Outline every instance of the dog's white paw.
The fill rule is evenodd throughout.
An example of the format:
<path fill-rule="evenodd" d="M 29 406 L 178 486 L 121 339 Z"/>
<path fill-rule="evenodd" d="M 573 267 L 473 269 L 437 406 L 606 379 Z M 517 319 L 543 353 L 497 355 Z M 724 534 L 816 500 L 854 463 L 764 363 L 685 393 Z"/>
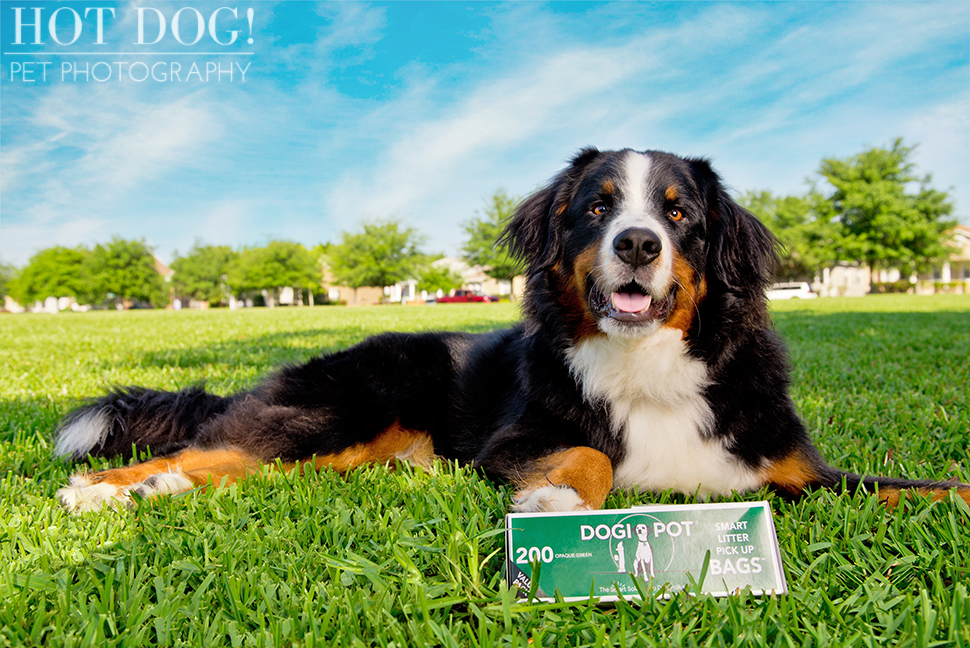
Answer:
<path fill-rule="evenodd" d="M 521 513 L 534 512 L 557 512 L 591 510 L 587 503 L 580 497 L 576 490 L 569 486 L 546 485 L 538 488 L 519 492 L 513 501 L 512 511 Z"/>
<path fill-rule="evenodd" d="M 101 510 L 106 504 L 116 508 L 119 504 L 130 506 L 131 502 L 126 490 L 115 485 L 103 482 L 94 482 L 89 476 L 82 474 L 72 475 L 68 486 L 57 491 L 57 496 L 63 508 L 72 513 L 77 513 Z"/>
<path fill-rule="evenodd" d="M 180 471 L 172 471 L 174 472 L 160 473 L 151 475 L 142 482 L 131 486 L 130 490 L 143 498 L 154 497 L 152 496 L 174 494 L 184 492 L 191 490 L 194 486 L 193 482 Z"/>

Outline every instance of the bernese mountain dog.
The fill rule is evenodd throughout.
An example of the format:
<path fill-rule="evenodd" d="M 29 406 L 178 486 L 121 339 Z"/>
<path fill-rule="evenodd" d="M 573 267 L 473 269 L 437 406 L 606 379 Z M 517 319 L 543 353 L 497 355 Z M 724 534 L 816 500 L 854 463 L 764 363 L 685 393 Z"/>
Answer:
<path fill-rule="evenodd" d="M 470 465 L 515 485 L 513 511 L 569 511 L 601 508 L 611 488 L 721 495 L 770 487 L 789 497 L 817 487 L 873 490 L 892 506 L 904 489 L 915 489 L 940 500 L 952 488 L 970 503 L 970 485 L 859 476 L 828 466 L 811 442 L 790 398 L 786 353 L 770 322 L 765 295 L 776 265 L 776 240 L 758 220 L 731 199 L 707 161 L 653 151 L 583 149 L 549 184 L 523 201 L 508 224 L 503 239 L 527 266 L 522 322 L 507 330 L 490 333 L 380 334 L 351 348 L 279 370 L 251 391 L 221 398 L 196 387 L 171 393 L 138 387 L 120 388 L 71 412 L 59 427 L 56 453 L 70 457 L 127 455 L 150 448 L 155 458 L 125 467 L 76 474 L 57 494 L 65 509 L 78 512 L 131 502 L 131 492 L 145 498 L 233 482 L 273 465 L 286 470 L 302 465 L 346 471 L 362 464 L 406 461 L 428 467 L 437 457 Z"/>

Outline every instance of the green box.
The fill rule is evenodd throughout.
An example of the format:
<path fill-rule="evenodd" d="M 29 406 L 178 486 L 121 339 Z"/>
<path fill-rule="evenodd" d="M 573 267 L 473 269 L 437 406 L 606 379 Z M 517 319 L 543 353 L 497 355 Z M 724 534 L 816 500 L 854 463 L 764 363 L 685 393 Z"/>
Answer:
<path fill-rule="evenodd" d="M 763 502 L 656 506 L 586 512 L 509 514 L 506 519 L 507 574 L 510 585 L 518 588 L 521 596 L 526 596 L 532 587 L 533 565 L 539 563 L 539 580 L 535 595 L 541 600 L 553 600 L 555 591 L 565 600 L 587 600 L 591 595 L 603 601 L 640 597 L 633 578 L 643 579 L 642 589 L 667 596 L 700 581 L 705 561 L 710 560 L 700 591 L 722 597 L 750 588 L 753 594 L 785 593 L 787 587 L 769 503 Z"/>

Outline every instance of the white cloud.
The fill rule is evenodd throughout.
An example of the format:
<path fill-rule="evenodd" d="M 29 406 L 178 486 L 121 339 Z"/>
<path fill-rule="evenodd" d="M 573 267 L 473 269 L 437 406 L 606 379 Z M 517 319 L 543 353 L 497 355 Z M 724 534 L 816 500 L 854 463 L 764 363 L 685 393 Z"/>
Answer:
<path fill-rule="evenodd" d="M 3 155 L 4 184 L 18 189 L 10 193 L 16 202 L 6 197 L 3 224 L 3 256 L 21 261 L 35 251 L 38 244 L 51 240 L 76 243 L 104 240 L 119 231 L 95 233 L 97 229 L 119 219 L 118 207 L 131 201 L 150 202 L 160 183 L 173 172 L 205 166 L 205 151 L 222 136 L 222 117 L 216 118 L 217 105 L 200 92 L 161 102 L 144 101 L 116 88 L 98 88 L 95 101 L 89 96 L 93 89 L 64 84 L 52 86 L 37 103 L 24 125 L 42 135 L 33 142 L 5 148 Z"/>
<path fill-rule="evenodd" d="M 31 221 L 13 224 L 3 223 L 2 234 L 0 238 L 0 257 L 6 264 L 11 262 L 21 265 L 31 256 L 42 249 L 54 246 L 75 247 L 79 245 L 105 241 L 102 234 L 106 221 L 102 219 L 81 216 L 64 220 L 55 227 L 50 227 L 48 223 L 40 221 Z"/>
<path fill-rule="evenodd" d="M 314 13 L 323 19 L 323 25 L 316 29 L 317 37 L 313 42 L 289 44 L 277 40 L 271 56 L 282 67 L 299 74 L 308 88 L 315 88 L 325 84 L 332 69 L 365 62 L 374 56 L 373 46 L 380 41 L 386 22 L 386 10 L 354 2 L 319 2 L 314 5 Z"/>
<path fill-rule="evenodd" d="M 957 208 L 954 215 L 966 223 L 970 223 L 970 97 L 966 96 L 959 100 L 938 105 L 932 109 L 911 118 L 900 130 L 909 144 L 919 144 L 912 158 L 920 175 L 932 171 L 934 189 L 950 191 Z"/>
<path fill-rule="evenodd" d="M 129 106 L 115 114 L 116 124 L 121 127 L 97 139 L 83 159 L 78 162 L 77 173 L 90 185 L 101 186 L 108 196 L 137 187 L 154 177 L 162 176 L 171 168 L 192 166 L 196 155 L 211 142 L 219 139 L 222 133 L 222 122 L 205 100 L 189 95 L 166 104 L 151 106 Z"/>

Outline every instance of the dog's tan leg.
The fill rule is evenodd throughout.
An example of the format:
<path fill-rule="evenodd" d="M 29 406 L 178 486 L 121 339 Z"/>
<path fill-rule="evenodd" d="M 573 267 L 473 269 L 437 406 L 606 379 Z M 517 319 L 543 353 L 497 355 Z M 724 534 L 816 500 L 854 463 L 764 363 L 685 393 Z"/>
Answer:
<path fill-rule="evenodd" d="M 404 428 L 395 423 L 369 442 L 356 444 L 340 452 L 315 457 L 313 463 L 317 470 L 329 468 L 341 473 L 364 464 L 384 464 L 405 461 L 423 469 L 429 469 L 436 457 L 433 442 L 429 434 L 422 432 Z M 291 469 L 297 464 L 283 464 L 283 470 Z"/>
<path fill-rule="evenodd" d="M 153 459 L 139 464 L 92 473 L 78 473 L 72 476 L 68 486 L 59 490 L 57 495 L 63 507 L 72 513 L 98 510 L 105 506 L 131 505 L 130 493 L 134 492 L 143 497 L 179 493 L 212 483 L 219 486 L 225 478 L 228 484 L 259 471 L 259 461 L 238 449 L 205 449 L 189 448 L 171 456 Z"/>
<path fill-rule="evenodd" d="M 518 512 L 593 510 L 601 508 L 613 484 L 612 467 L 610 460 L 605 454 L 588 447 L 573 447 L 549 454 L 536 461 L 533 467 L 520 479 L 516 480 L 517 490 L 512 509 Z"/>
<path fill-rule="evenodd" d="M 103 506 L 132 505 L 130 492 L 145 497 L 178 493 L 212 484 L 217 486 L 224 482 L 230 484 L 249 475 L 260 473 L 262 461 L 236 448 L 201 449 L 191 447 L 172 456 L 154 459 L 130 466 L 93 473 L 79 473 L 72 476 L 68 486 L 59 490 L 57 494 L 62 506 L 70 512 L 99 511 Z M 357 444 L 337 453 L 315 457 L 312 464 L 316 470 L 329 468 L 342 473 L 364 464 L 406 461 L 424 469 L 430 468 L 435 457 L 433 443 L 428 434 L 403 428 L 395 424 L 369 442 Z M 284 472 L 300 466 L 306 462 L 289 462 L 280 465 Z M 267 462 L 271 468 L 277 464 Z"/>

